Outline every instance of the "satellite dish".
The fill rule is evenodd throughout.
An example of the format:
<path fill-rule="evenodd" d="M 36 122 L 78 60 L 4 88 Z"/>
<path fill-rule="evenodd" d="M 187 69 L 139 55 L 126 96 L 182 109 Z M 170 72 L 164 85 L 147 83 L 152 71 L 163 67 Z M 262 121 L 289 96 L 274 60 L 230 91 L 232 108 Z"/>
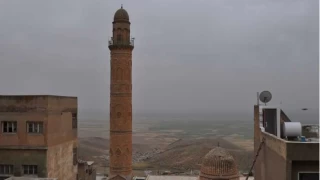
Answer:
<path fill-rule="evenodd" d="M 272 99 L 272 94 L 268 91 L 264 91 L 260 93 L 259 97 L 260 101 L 266 104 L 267 103 Z"/>

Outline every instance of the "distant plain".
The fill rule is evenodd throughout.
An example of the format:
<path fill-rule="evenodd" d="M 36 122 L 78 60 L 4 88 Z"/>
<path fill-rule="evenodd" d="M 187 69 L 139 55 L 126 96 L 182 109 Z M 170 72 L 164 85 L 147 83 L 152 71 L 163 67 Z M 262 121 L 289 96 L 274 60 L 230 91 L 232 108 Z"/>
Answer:
<path fill-rule="evenodd" d="M 149 170 L 154 172 L 160 170 L 182 171 L 199 170 L 202 158 L 205 154 L 218 145 L 227 149 L 234 155 L 240 170 L 247 170 L 252 160 L 253 142 L 253 119 L 242 120 L 222 119 L 216 121 L 214 117 L 202 116 L 179 116 L 174 115 L 160 116 L 142 115 L 133 117 L 133 159 L 138 159 L 133 161 L 133 167 L 135 175 L 143 175 L 145 170 Z M 95 160 L 98 173 L 108 173 L 109 137 L 109 119 L 103 120 L 83 119 L 79 121 L 79 140 L 80 144 L 79 153 L 80 158 L 87 160 Z"/>

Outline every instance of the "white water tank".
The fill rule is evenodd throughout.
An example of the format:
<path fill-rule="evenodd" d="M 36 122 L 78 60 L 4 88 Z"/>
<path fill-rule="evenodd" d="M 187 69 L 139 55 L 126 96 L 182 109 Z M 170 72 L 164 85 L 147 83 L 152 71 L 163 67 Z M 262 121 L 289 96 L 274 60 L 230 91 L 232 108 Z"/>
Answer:
<path fill-rule="evenodd" d="M 302 126 L 300 122 L 284 122 L 283 125 L 283 130 L 282 128 L 283 134 L 283 136 L 288 137 L 296 137 L 301 136 L 302 132 Z"/>

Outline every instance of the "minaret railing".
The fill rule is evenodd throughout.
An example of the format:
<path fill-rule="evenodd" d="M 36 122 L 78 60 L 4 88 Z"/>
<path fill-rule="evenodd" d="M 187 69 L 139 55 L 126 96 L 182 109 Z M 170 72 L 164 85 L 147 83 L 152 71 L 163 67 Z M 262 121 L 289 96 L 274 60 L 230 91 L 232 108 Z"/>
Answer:
<path fill-rule="evenodd" d="M 109 42 L 109 46 L 116 45 L 127 45 L 134 46 L 134 38 L 132 38 L 128 41 L 124 41 L 114 40 L 113 39 L 112 37 L 108 42 Z"/>

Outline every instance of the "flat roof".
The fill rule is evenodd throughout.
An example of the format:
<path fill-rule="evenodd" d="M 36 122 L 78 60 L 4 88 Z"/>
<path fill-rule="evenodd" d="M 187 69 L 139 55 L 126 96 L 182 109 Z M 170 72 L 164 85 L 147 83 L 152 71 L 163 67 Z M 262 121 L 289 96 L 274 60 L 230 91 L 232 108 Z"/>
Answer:
<path fill-rule="evenodd" d="M 145 180 L 198 180 L 199 178 L 199 176 L 184 176 L 176 175 L 178 176 L 172 175 L 148 175 L 147 179 Z M 247 179 L 250 180 L 254 180 L 254 178 L 255 177 L 251 176 Z M 247 178 L 242 176 L 241 178 L 240 176 L 240 180 L 244 180 Z"/>
<path fill-rule="evenodd" d="M 0 95 L 0 97 L 64 97 L 73 98 L 77 98 L 77 96 L 70 96 L 56 95 L 50 95 L 46 94 L 40 95 L 42 94 L 34 95 L 23 95 L 19 94 L 21 95 Z"/>
<path fill-rule="evenodd" d="M 172 175 L 148 175 L 146 180 L 198 180 L 198 176 L 182 176 L 176 175 L 178 176 Z"/>
<path fill-rule="evenodd" d="M 45 178 L 31 177 L 11 177 L 4 180 L 57 180 L 57 178 Z"/>

